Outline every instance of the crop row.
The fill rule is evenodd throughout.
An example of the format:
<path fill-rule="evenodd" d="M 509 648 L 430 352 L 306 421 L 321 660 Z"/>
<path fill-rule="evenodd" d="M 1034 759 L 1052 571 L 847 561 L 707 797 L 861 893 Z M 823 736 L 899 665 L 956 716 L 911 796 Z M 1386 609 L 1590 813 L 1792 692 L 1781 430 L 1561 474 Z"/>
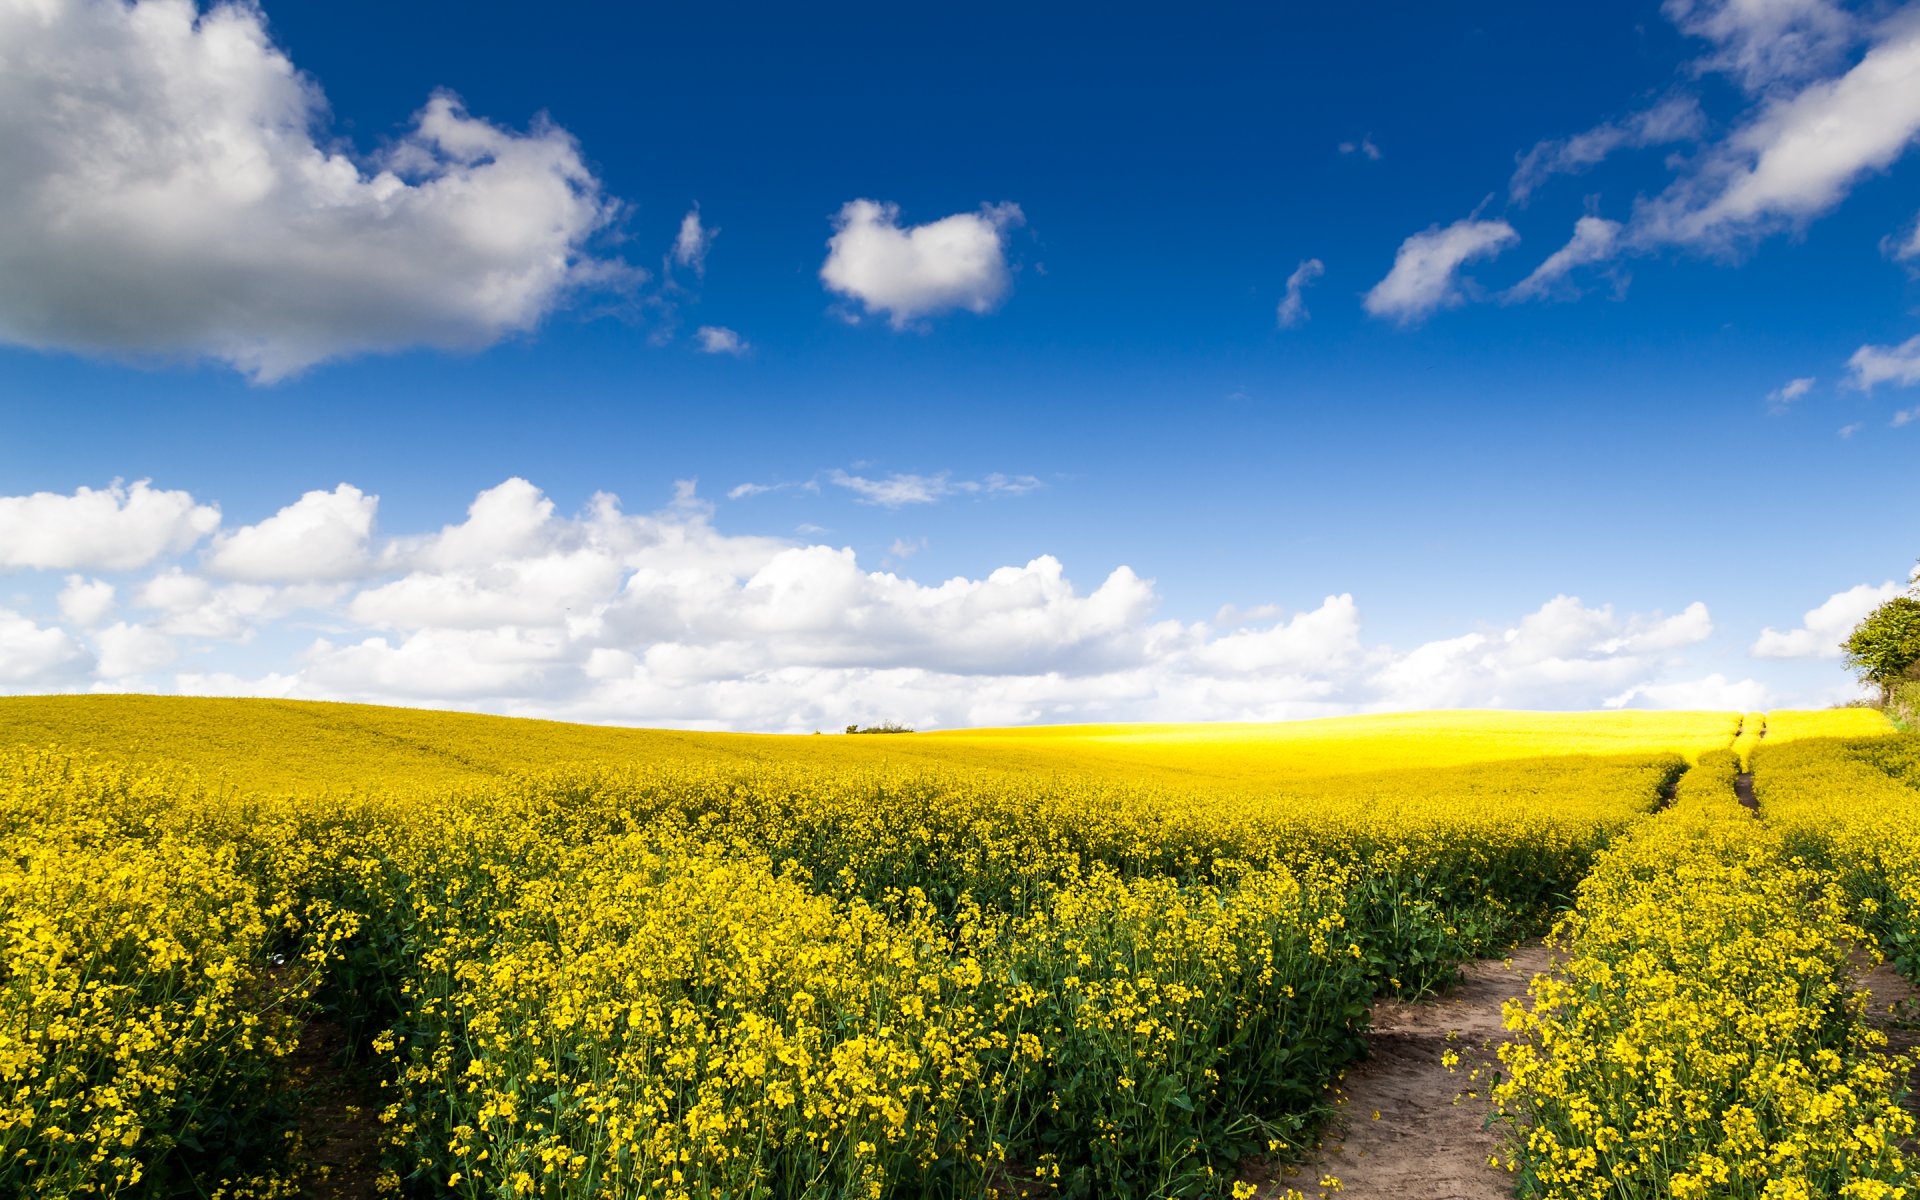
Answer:
<path fill-rule="evenodd" d="M 1786 746 L 1763 745 L 1754 756 L 1765 822 L 1736 806 L 1732 786 L 1742 760 L 1732 750 L 1710 753 L 1680 782 L 1672 807 L 1607 849 L 1579 888 L 1577 905 L 1556 933 L 1565 959 L 1531 986 L 1531 1005 L 1509 1005 L 1509 1024 L 1520 1036 L 1501 1051 L 1509 1073 L 1496 1090 L 1496 1101 L 1517 1135 L 1511 1155 L 1520 1195 L 1555 1200 L 1830 1197 L 1890 1198 L 1912 1193 L 1917 1173 L 1899 1148 L 1915 1131 L 1900 1103 L 1910 1062 L 1883 1055 L 1884 1039 L 1861 1022 L 1865 996 L 1853 987 L 1850 956 L 1869 939 L 1853 920 L 1855 905 L 1827 857 L 1806 857 L 1792 832 L 1798 813 L 1772 811 L 1794 779 L 1779 764 L 1823 741 Z"/>

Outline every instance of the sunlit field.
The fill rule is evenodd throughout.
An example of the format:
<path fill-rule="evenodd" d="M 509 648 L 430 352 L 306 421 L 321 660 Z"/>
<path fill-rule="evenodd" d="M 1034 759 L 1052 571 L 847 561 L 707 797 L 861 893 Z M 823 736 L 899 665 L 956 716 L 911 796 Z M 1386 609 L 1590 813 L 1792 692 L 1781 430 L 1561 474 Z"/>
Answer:
<path fill-rule="evenodd" d="M 1901 1062 L 1883 1057 L 1851 988 L 1856 951 L 1882 944 L 1908 972 L 1920 956 L 1920 752 L 1875 713 L 1414 713 L 1271 725 L 1094 727 L 781 737 L 627 730 L 369 707 L 269 701 L 63 697 L 0 699 L 0 1193 L 31 1195 L 294 1195 L 331 1169 L 393 1195 L 616 1197 L 1246 1197 L 1311 1153 L 1380 998 L 1442 994 L 1459 966 L 1555 928 L 1561 963 L 1518 1008 L 1495 1110 L 1514 1184 L 1525 1196 L 1889 1196 L 1912 1186 Z M 343 1167 L 312 1146 L 311 1089 L 286 1084 L 322 1029 L 341 1050 L 329 1077 L 360 1096 L 373 1151 Z M 1734 775 L 1752 767 L 1760 819 L 1735 802 Z"/>

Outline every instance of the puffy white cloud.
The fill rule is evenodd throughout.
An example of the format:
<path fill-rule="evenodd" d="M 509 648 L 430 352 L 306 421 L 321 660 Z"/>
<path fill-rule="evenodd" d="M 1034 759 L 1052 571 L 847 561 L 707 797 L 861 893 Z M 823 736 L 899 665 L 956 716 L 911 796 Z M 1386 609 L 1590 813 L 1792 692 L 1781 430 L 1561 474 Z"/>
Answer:
<path fill-rule="evenodd" d="M 738 332 L 727 327 L 711 326 L 701 326 L 696 333 L 700 351 L 709 354 L 724 354 L 738 357 L 746 354 L 752 348 Z"/>
<path fill-rule="evenodd" d="M 82 647 L 64 630 L 57 627 L 43 628 L 28 617 L 11 610 L 0 608 L 0 686 L 15 690 L 39 686 L 53 688 L 83 680 L 88 658 Z"/>
<path fill-rule="evenodd" d="M 1909 386 L 1920 382 L 1920 334 L 1896 346 L 1864 345 L 1848 358 L 1847 366 L 1851 374 L 1848 384 L 1861 390 L 1870 390 L 1880 383 L 1892 383 L 1899 386 Z"/>
<path fill-rule="evenodd" d="M 1303 290 L 1324 274 L 1324 265 L 1318 258 L 1302 260 L 1286 281 L 1285 294 L 1277 309 L 1277 322 L 1281 328 L 1290 328 L 1308 319 L 1309 315 L 1304 302 Z"/>
<path fill-rule="evenodd" d="M 184 551 L 219 526 L 220 514 L 216 507 L 198 504 L 188 492 L 158 490 L 143 479 L 126 488 L 117 482 L 105 489 L 79 487 L 71 496 L 44 492 L 21 496 L 0 496 L 0 568 L 131 570 L 145 566 L 164 556 Z"/>
<path fill-rule="evenodd" d="M 1920 134 L 1920 12 L 1907 12 L 1880 27 L 1874 45 L 1851 70 L 1762 103 L 1755 116 L 1714 147 L 1665 192 L 1637 208 L 1632 236 L 1637 245 L 1676 243 L 1712 247 L 1802 224 L 1838 204 L 1863 176 L 1890 166 Z"/>
<path fill-rule="evenodd" d="M 697 275 L 704 275 L 706 257 L 720 230 L 703 225 L 699 209 L 697 205 L 685 214 L 678 229 L 671 253 L 672 261 L 678 265 L 691 268 Z"/>
<path fill-rule="evenodd" d="M 903 328 L 921 317 L 958 308 L 984 314 L 999 304 L 1012 284 L 1006 257 L 1007 231 L 1024 221 L 1018 204 L 984 205 L 978 212 L 955 214 L 920 226 L 900 226 L 898 206 L 860 198 L 845 204 L 835 219 L 835 230 L 819 277 L 829 289 L 860 302 L 870 314 L 885 313 L 895 328 Z"/>
<path fill-rule="evenodd" d="M 1505 221 L 1467 218 L 1444 228 L 1437 226 L 1404 239 L 1389 274 L 1368 292 L 1363 303 L 1370 314 L 1407 323 L 1419 321 L 1439 308 L 1460 304 L 1464 298 L 1456 279 L 1460 267 L 1470 261 L 1495 255 L 1519 239 L 1515 230 Z"/>
<path fill-rule="evenodd" d="M 1592 706 L 1598 698 L 1652 681 L 1665 671 L 1667 651 L 1702 640 L 1712 631 L 1706 606 L 1697 602 L 1674 617 L 1616 615 L 1610 607 L 1588 608 L 1577 598 L 1561 595 L 1506 629 L 1485 630 L 1431 642 L 1392 658 L 1376 673 L 1375 683 L 1390 701 L 1383 707 L 1533 707 L 1562 708 Z"/>
<path fill-rule="evenodd" d="M 219 535 L 207 557 L 207 568 L 219 576 L 249 581 L 300 582 L 346 578 L 363 573 L 370 563 L 369 548 L 379 499 L 343 482 L 330 492 L 314 490 L 259 523 Z"/>
<path fill-rule="evenodd" d="M 1696 99 L 1683 95 L 1670 97 L 1623 120 L 1605 123 L 1578 135 L 1542 141 L 1518 157 L 1516 169 L 1509 183 L 1509 194 L 1516 204 L 1524 204 L 1538 188 L 1555 175 L 1576 174 L 1594 167 L 1619 150 L 1655 146 L 1696 139 L 1704 132 L 1706 121 Z"/>
<path fill-rule="evenodd" d="M 142 625 L 117 622 L 93 635 L 98 651 L 98 675 L 105 680 L 116 680 L 144 674 L 170 664 L 178 655 L 172 639 L 158 630 Z"/>
<path fill-rule="evenodd" d="M 1920 422 L 1920 405 L 1910 409 L 1897 411 L 1890 420 L 1890 427 L 1899 428 L 1913 423 Z"/>
<path fill-rule="evenodd" d="M 113 610 L 116 591 L 113 585 L 101 580 L 89 580 L 78 575 L 68 575 L 57 599 L 57 606 L 63 620 L 82 628 L 89 628 L 101 623 Z"/>
<path fill-rule="evenodd" d="M 0 0 L 0 40 L 8 60 L 0 79 L 0 312 L 0 339 L 31 347 L 146 356 L 210 357 L 267 382 L 331 358 L 417 346 L 472 349 L 534 326 L 576 286 L 617 277 L 620 267 L 590 258 L 582 247 L 613 212 L 569 134 L 542 121 L 518 134 L 470 116 L 451 94 L 434 94 L 403 135 L 371 160 L 357 160 L 324 133 L 325 102 L 320 89 L 271 42 L 261 11 L 249 3 L 218 4 L 202 14 L 191 0 Z"/>
<path fill-rule="evenodd" d="M 1849 13 L 1829 0 L 1665 0 L 1662 11 L 1686 34 L 1713 42 L 1716 48 L 1699 66 L 1731 74 L 1751 91 L 1782 83 L 1829 70 L 1858 36 L 1857 22 Z"/>
<path fill-rule="evenodd" d="M 1764 710 L 1772 705 L 1772 693 L 1764 683 L 1750 678 L 1736 681 L 1730 680 L 1722 673 L 1714 673 L 1698 679 L 1637 685 L 1606 701 L 1608 708 L 1647 708 L 1671 710 L 1741 711 L 1746 712 Z"/>
<path fill-rule="evenodd" d="M 1580 217 L 1569 241 L 1545 260 L 1528 276 L 1507 293 L 1508 298 L 1518 300 L 1536 299 L 1553 294 L 1575 268 L 1607 260 L 1613 256 L 1622 227 L 1620 223 L 1593 216 Z"/>
<path fill-rule="evenodd" d="M 1813 377 L 1798 377 L 1768 394 L 1769 409 L 1777 414 L 1786 412 L 1794 402 L 1808 394 L 1818 381 Z"/>
<path fill-rule="evenodd" d="M 314 583 L 285 586 L 250 583 L 218 584 L 174 565 L 147 579 L 134 593 L 134 606 L 156 613 L 150 624 L 164 634 L 225 641 L 250 639 L 260 626 L 306 609 L 326 609 L 346 594 L 346 586 Z"/>
<path fill-rule="evenodd" d="M 1837 659 L 1842 656 L 1841 644 L 1861 620 L 1876 607 L 1902 593 L 1903 587 L 1891 581 L 1878 585 L 1861 584 L 1833 595 L 1816 607 L 1807 611 L 1800 626 L 1787 632 L 1766 627 L 1751 646 L 1750 652 L 1754 657 L 1779 659 L 1816 658 Z"/>
<path fill-rule="evenodd" d="M 1082 588 L 1054 556 L 930 583 L 861 565 L 851 548 L 722 533 L 689 484 L 660 512 L 631 514 L 605 493 L 566 516 L 533 484 L 517 477 L 476 495 L 462 521 L 371 545 L 371 497 L 348 487 L 310 494 L 281 512 L 302 514 L 233 551 L 268 579 L 285 576 L 284 541 L 333 545 L 320 559 L 351 562 L 363 578 L 328 583 L 224 582 L 176 561 L 123 593 L 131 616 L 93 635 L 98 660 L 66 632 L 0 613 L 0 682 L 10 687 L 142 686 L 201 694 L 290 696 L 423 704 L 622 723 L 799 731 L 893 718 L 923 727 L 1076 720 L 1259 720 L 1433 705 L 1591 707 L 1607 699 L 1651 704 L 1684 668 L 1676 654 L 1712 633 L 1707 607 L 1694 603 L 1673 616 L 1621 614 L 1562 595 L 1518 619 L 1402 650 L 1365 640 L 1357 599 L 1339 593 L 1306 610 L 1224 608 L 1211 623 L 1164 618 L 1155 584 L 1122 565 Z M 928 476 L 867 480 L 877 496 L 1007 490 L 1032 485 L 1013 476 L 964 481 Z M 112 596 L 75 576 L 64 594 L 73 613 L 104 621 Z M 368 518 L 335 537 L 319 514 L 360 511 Z M 223 657 L 221 669 L 180 668 L 209 650 Z"/>

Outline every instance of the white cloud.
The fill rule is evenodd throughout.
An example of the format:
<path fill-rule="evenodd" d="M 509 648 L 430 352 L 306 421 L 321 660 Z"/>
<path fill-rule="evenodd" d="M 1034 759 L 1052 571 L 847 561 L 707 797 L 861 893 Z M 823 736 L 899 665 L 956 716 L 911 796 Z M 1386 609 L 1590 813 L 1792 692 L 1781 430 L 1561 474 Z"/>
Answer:
<path fill-rule="evenodd" d="M 1904 589 L 1896 583 L 1889 582 L 1879 585 L 1861 584 L 1834 595 L 1804 614 L 1802 624 L 1797 628 L 1782 632 L 1769 627 L 1764 629 L 1749 649 L 1756 658 L 1785 659 L 1812 658 L 1839 659 L 1842 655 L 1841 644 L 1859 621 L 1880 604 L 1902 593 Z"/>
<path fill-rule="evenodd" d="M 0 568 L 130 570 L 143 567 L 164 556 L 184 551 L 219 526 L 219 509 L 196 503 L 189 492 L 158 490 L 142 479 L 127 488 L 116 482 L 104 490 L 80 487 L 70 496 L 45 492 L 21 496 L 0 496 Z"/>
<path fill-rule="evenodd" d="M 1040 480 L 1030 475 L 1008 475 L 996 472 L 977 480 L 953 480 L 947 471 L 932 475 L 893 473 L 877 480 L 836 469 L 828 473 L 829 482 L 855 493 L 860 502 L 890 508 L 897 508 L 913 504 L 928 504 L 953 495 L 1023 495 L 1044 487 Z"/>
<path fill-rule="evenodd" d="M 1546 297 L 1558 290 L 1570 272 L 1579 267 L 1607 260 L 1613 256 L 1622 226 L 1616 222 L 1593 216 L 1583 216 L 1577 220 L 1573 235 L 1568 242 L 1544 261 L 1528 276 L 1506 293 L 1509 299 L 1524 300 Z"/>
<path fill-rule="evenodd" d="M 1842 426 L 1837 432 L 1837 436 L 1844 440 L 1850 439 L 1863 428 L 1863 423 L 1855 422 Z"/>
<path fill-rule="evenodd" d="M 1920 421 L 1920 405 L 1910 409 L 1897 411 L 1890 420 L 1890 427 L 1899 428 Z"/>
<path fill-rule="evenodd" d="M 175 566 L 162 570 L 144 582 L 134 593 L 134 606 L 155 613 L 150 625 L 167 635 L 226 641 L 244 641 L 251 638 L 259 627 L 305 609 L 324 609 L 334 606 L 348 590 L 344 585 L 313 583 L 283 586 L 255 583 L 217 584 Z"/>
<path fill-rule="evenodd" d="M 112 584 L 97 579 L 89 580 L 77 575 L 68 575 L 56 600 L 62 619 L 81 628 L 90 628 L 101 623 L 113 610 L 116 590 Z"/>
<path fill-rule="evenodd" d="M 1304 303 L 1303 290 L 1322 276 L 1325 269 L 1321 260 L 1314 258 L 1301 261 L 1286 281 L 1285 294 L 1277 308 L 1277 322 L 1281 328 L 1290 328 L 1308 319 L 1309 314 Z"/>
<path fill-rule="evenodd" d="M 1800 377 L 1789 381 L 1788 383 L 1768 394 L 1769 409 L 1777 414 L 1787 412 L 1794 402 L 1808 394 L 1818 381 L 1813 377 Z"/>
<path fill-rule="evenodd" d="M 1357 142 L 1351 141 L 1344 141 L 1338 144 L 1338 151 L 1343 155 L 1359 154 L 1371 161 L 1380 161 L 1384 156 L 1369 134 Z"/>
<path fill-rule="evenodd" d="M 1212 622 L 1164 618 L 1157 586 L 1122 564 L 1082 588 L 1055 556 L 929 583 L 862 565 L 850 548 L 722 533 L 689 483 L 658 513 L 630 514 L 605 493 L 567 516 L 535 485 L 517 477 L 476 495 L 460 522 L 371 544 L 371 497 L 351 487 L 309 494 L 280 512 L 302 514 L 250 543 L 221 543 L 263 576 L 285 575 L 284 541 L 322 545 L 318 561 L 353 564 L 357 577 L 329 583 L 220 582 L 181 560 L 126 588 L 127 618 L 94 635 L 97 658 L 67 633 L 18 614 L 0 614 L 0 685 L 38 689 L 128 686 L 187 692 L 409 703 L 620 723 L 801 731 L 891 718 L 922 727 L 1075 720 L 1259 720 L 1424 706 L 1591 707 L 1611 697 L 1659 704 L 1657 688 L 1688 679 L 1682 654 L 1713 631 L 1704 603 L 1673 614 L 1623 614 L 1562 596 L 1519 618 L 1403 649 L 1366 641 L 1356 597 L 1335 593 L 1310 609 L 1224 608 Z M 894 476 L 863 480 L 876 499 L 1018 491 L 1038 481 L 1009 477 Z M 105 621 L 111 597 L 77 576 L 63 593 L 75 614 Z M 339 537 L 324 531 L 337 506 L 368 517 Z M 922 543 L 901 541 L 891 551 L 897 561 Z"/>
<path fill-rule="evenodd" d="M 171 638 L 159 631 L 142 625 L 117 622 L 93 635 L 98 650 L 98 675 L 104 680 L 116 680 L 141 675 L 172 663 L 178 654 Z"/>
<path fill-rule="evenodd" d="M 533 327 L 575 287 L 618 277 L 623 269 L 587 256 L 584 244 L 613 214 L 570 135 L 542 121 L 518 134 L 469 116 L 454 96 L 436 93 L 399 138 L 371 160 L 357 160 L 325 131 L 325 99 L 270 40 L 261 11 L 250 4 L 219 4 L 202 14 L 191 0 L 15 0 L 0 6 L 0 43 L 8 54 L 0 84 L 0 310 L 0 339 L 30 347 L 144 356 L 213 358 L 264 383 L 339 356 L 420 346 L 469 349 Z"/>
<path fill-rule="evenodd" d="M 1722 247 L 1744 238 L 1797 227 L 1838 204 L 1861 177 L 1892 165 L 1920 133 L 1920 13 L 1908 12 L 1882 26 L 1870 51 L 1847 72 L 1764 102 L 1753 118 L 1704 154 L 1694 166 L 1661 195 L 1637 207 L 1633 239 L 1639 245 L 1670 243 Z"/>
<path fill-rule="evenodd" d="M 1909 261 L 1920 257 L 1920 217 L 1917 217 L 1912 227 L 1905 236 L 1903 241 L 1888 240 L 1883 244 L 1887 250 L 1896 260 Z"/>
<path fill-rule="evenodd" d="M 0 607 L 0 687 L 32 690 L 36 685 L 51 688 L 83 681 L 88 659 L 84 651 L 65 630 L 56 627 L 44 628 L 20 613 Z"/>
<path fill-rule="evenodd" d="M 921 317 L 957 308 L 983 314 L 993 309 L 1011 288 L 1011 278 L 1006 259 L 1006 232 L 1024 221 L 1019 206 L 1009 203 L 983 206 L 977 213 L 960 213 L 918 226 L 901 227 L 897 206 L 860 198 L 846 204 L 834 220 L 835 232 L 819 276 L 829 289 L 860 302 L 870 314 L 885 313 L 895 328 L 903 328 Z"/>
<path fill-rule="evenodd" d="M 1897 346 L 1863 345 L 1848 358 L 1847 366 L 1851 373 L 1850 385 L 1861 390 L 1870 390 L 1878 384 L 1891 383 L 1902 387 L 1920 383 L 1920 334 Z"/>
<path fill-rule="evenodd" d="M 709 354 L 724 354 L 738 357 L 747 354 L 751 348 L 738 332 L 727 327 L 703 326 L 698 329 L 696 334 L 701 352 Z"/>
<path fill-rule="evenodd" d="M 1444 228 L 1436 226 L 1407 238 L 1400 246 L 1389 274 L 1369 291 L 1364 302 L 1366 310 L 1376 317 L 1389 317 L 1404 323 L 1419 321 L 1439 308 L 1460 304 L 1464 298 L 1455 278 L 1460 267 L 1471 260 L 1494 256 L 1518 239 L 1518 234 L 1504 221 L 1467 218 Z"/>
<path fill-rule="evenodd" d="M 1571 137 L 1541 141 L 1519 157 L 1509 185 L 1509 195 L 1516 204 L 1524 204 L 1538 188 L 1553 176 L 1582 173 L 1618 151 L 1695 140 L 1704 132 L 1706 121 L 1695 98 L 1683 95 L 1668 98 L 1621 121 L 1609 122 Z"/>
<path fill-rule="evenodd" d="M 720 230 L 703 225 L 697 204 L 685 214 L 679 227 L 671 254 L 673 263 L 692 269 L 698 275 L 704 275 L 706 257 Z"/>
<path fill-rule="evenodd" d="M 248 581 L 301 582 L 346 578 L 362 573 L 369 564 L 369 550 L 378 498 L 342 482 L 332 492 L 313 490 L 259 523 L 219 535 L 207 556 L 207 568 L 218 576 Z"/>
<path fill-rule="evenodd" d="M 1826 71 L 1836 63 L 1859 34 L 1855 18 L 1828 0 L 1666 0 L 1662 10 L 1684 33 L 1713 42 L 1716 50 L 1699 64 L 1702 68 L 1726 72 L 1752 92 Z"/>
<path fill-rule="evenodd" d="M 1637 685 L 1606 701 L 1605 706 L 1611 708 L 1650 708 L 1655 709 L 1753 712 L 1772 707 L 1772 693 L 1764 683 L 1750 678 L 1732 682 L 1724 674 L 1714 673 L 1702 678 L 1664 683 Z"/>

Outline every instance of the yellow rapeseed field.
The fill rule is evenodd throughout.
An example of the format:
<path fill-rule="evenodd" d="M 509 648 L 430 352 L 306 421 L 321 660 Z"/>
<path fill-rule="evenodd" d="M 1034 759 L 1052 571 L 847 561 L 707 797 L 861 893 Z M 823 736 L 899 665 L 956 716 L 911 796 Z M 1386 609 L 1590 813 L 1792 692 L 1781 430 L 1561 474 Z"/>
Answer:
<path fill-rule="evenodd" d="M 1303 1156 L 1328 1112 L 1330 1086 L 1362 1052 L 1372 999 L 1441 988 L 1460 962 L 1562 923 L 1565 966 L 1536 984 L 1501 1093 L 1519 1186 L 1536 1196 L 1892 1196 L 1909 1183 L 1894 1067 L 1874 1058 L 1845 974 L 1853 942 L 1910 937 L 1920 837 L 1882 832 L 1917 778 L 1911 743 L 1855 715 L 1413 713 L 1255 727 L 1073 727 L 873 736 L 773 737 L 629 730 L 300 702 L 73 697 L 0 700 L 0 1194 L 288 1197 L 301 1186 L 297 1094 L 284 1086 L 290 1052 L 318 1013 L 344 1029 L 383 1131 L 380 1188 L 393 1195 L 688 1200 L 726 1197 L 1245 1196 L 1240 1163 Z M 1815 812 L 1834 771 L 1873 774 L 1845 820 L 1823 824 Z M 1760 822 L 1732 803 L 1731 774 L 1749 758 L 1765 799 Z"/>

